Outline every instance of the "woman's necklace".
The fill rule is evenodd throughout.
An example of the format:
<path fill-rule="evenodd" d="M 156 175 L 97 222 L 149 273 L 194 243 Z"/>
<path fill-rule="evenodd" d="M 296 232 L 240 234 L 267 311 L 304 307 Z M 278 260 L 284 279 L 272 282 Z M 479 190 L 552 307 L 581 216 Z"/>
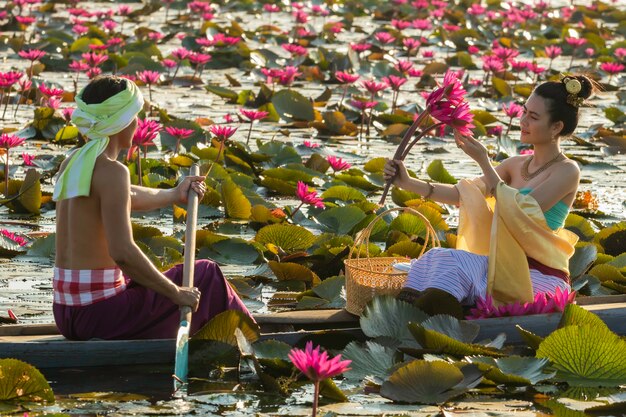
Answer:
<path fill-rule="evenodd" d="M 526 160 L 522 166 L 521 171 L 521 175 L 524 180 L 528 181 L 534 178 L 544 171 L 553 164 L 558 161 L 563 154 L 560 151 L 555 157 L 547 162 L 531 174 L 528 169 L 531 162 L 534 156 L 531 156 Z"/>

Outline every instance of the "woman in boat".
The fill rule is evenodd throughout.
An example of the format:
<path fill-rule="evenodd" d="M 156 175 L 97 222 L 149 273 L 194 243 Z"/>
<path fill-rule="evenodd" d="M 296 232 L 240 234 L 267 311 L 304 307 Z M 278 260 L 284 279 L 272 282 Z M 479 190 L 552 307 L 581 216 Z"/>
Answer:
<path fill-rule="evenodd" d="M 76 97 L 77 108 L 72 115 L 72 120 L 88 142 L 62 163 L 53 196 L 56 204 L 56 257 L 53 282 L 54 297 L 53 310 L 56 323 L 61 333 L 69 339 L 84 340 L 93 338 L 118 339 L 175 338 L 180 320 L 179 306 L 191 306 L 195 312 L 190 333 L 197 330 L 216 314 L 228 309 L 237 309 L 249 314 L 246 308 L 228 283 L 215 263 L 199 259 L 195 265 L 194 288 L 182 288 L 182 264 L 161 274 L 134 242 L 130 216 L 132 210 L 152 210 L 186 202 L 188 193 L 191 188 L 202 198 L 205 188 L 203 176 L 187 176 L 177 187 L 168 190 L 147 188 L 131 185 L 129 172 L 126 166 L 117 161 L 120 151 L 131 146 L 137 123 L 137 114 L 144 108 L 144 100 L 137 86 L 130 80 L 112 76 L 95 77 Z"/>
<path fill-rule="evenodd" d="M 595 89 L 594 84 L 588 77 L 581 75 L 564 76 L 561 81 L 549 81 L 538 86 L 525 103 L 520 123 L 522 143 L 532 145 L 534 154 L 509 157 L 493 168 L 486 147 L 472 137 L 464 137 L 455 131 L 455 144 L 477 163 L 484 175 L 474 180 L 461 180 L 457 185 L 433 184 L 410 177 L 402 161 L 390 159 L 384 169 L 384 178 L 392 180 L 396 186 L 423 195 L 425 199 L 460 206 L 460 215 L 456 249 L 434 248 L 412 262 L 405 285 L 398 298 L 414 304 L 431 314 L 446 313 L 461 317 L 463 313 L 461 304 L 472 305 L 481 297 L 491 296 L 497 303 L 530 302 L 538 292 L 553 293 L 558 289 L 570 291 L 568 261 L 574 251 L 575 235 L 562 228 L 569 209 L 575 199 L 581 173 L 576 163 L 565 156 L 560 147 L 561 140 L 574 132 L 578 122 L 580 107 Z"/>

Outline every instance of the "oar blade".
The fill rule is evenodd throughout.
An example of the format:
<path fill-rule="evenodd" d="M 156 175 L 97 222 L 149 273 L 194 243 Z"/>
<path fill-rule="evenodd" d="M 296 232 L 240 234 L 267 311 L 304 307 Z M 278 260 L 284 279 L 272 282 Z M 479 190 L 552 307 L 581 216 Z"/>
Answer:
<path fill-rule="evenodd" d="M 175 391 L 179 390 L 183 384 L 187 383 L 188 371 L 188 349 L 189 351 L 188 342 L 190 325 L 188 321 L 184 320 L 180 322 L 180 324 L 177 336 L 176 344 L 176 348 L 174 378 L 174 387 Z"/>

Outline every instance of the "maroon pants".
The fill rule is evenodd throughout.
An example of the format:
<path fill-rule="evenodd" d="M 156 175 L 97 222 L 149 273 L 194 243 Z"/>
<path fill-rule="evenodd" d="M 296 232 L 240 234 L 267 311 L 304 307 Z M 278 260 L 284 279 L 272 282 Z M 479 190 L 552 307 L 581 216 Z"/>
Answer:
<path fill-rule="evenodd" d="M 154 339 L 175 338 L 180 321 L 179 307 L 166 297 L 152 290 L 134 283 L 130 281 L 126 290 L 116 296 L 85 306 L 68 306 L 54 303 L 53 308 L 55 321 L 60 332 L 67 338 L 73 340 L 86 340 L 94 338 L 105 339 Z M 214 316 L 226 310 L 235 309 L 250 315 L 246 307 L 227 282 L 217 264 L 207 260 L 199 260 L 195 262 L 194 285 L 202 292 L 198 309 L 193 313 L 191 331 L 192 335 Z M 163 274 L 179 286 L 182 282 L 183 266 L 177 265 Z"/>

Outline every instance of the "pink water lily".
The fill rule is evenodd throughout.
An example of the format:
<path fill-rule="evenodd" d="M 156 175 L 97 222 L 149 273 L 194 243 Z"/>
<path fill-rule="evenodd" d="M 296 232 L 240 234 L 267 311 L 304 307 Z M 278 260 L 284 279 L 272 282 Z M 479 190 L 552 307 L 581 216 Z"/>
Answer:
<path fill-rule="evenodd" d="M 20 246 L 25 246 L 29 243 L 28 242 L 25 238 L 18 235 L 5 229 L 0 229 L 0 235 L 1 235 L 7 238 Z"/>
<path fill-rule="evenodd" d="M 246 141 L 248 145 L 251 134 L 252 126 L 254 121 L 261 120 L 269 116 L 269 112 L 252 110 L 240 109 L 240 113 L 249 121 L 250 121 L 250 125 Z"/>
<path fill-rule="evenodd" d="M 224 141 L 228 139 L 237 131 L 237 127 L 226 126 L 216 125 L 212 125 L 210 128 L 210 132 L 220 141 Z"/>
<path fill-rule="evenodd" d="M 310 190 L 307 184 L 298 180 L 296 192 L 296 196 L 300 199 L 302 203 L 293 213 L 292 216 L 299 209 L 302 204 L 308 204 L 314 206 L 318 208 L 324 208 L 324 204 L 322 200 L 317 194 L 316 190 Z"/>
<path fill-rule="evenodd" d="M 336 376 L 350 370 L 349 366 L 352 360 L 342 360 L 340 354 L 331 359 L 326 351 L 322 352 L 320 345 L 313 349 L 313 341 L 308 341 L 304 350 L 296 348 L 292 349 L 288 355 L 289 358 L 296 368 L 309 378 L 314 384 L 314 393 L 312 411 L 312 417 L 317 416 L 317 411 L 319 392 L 319 385 L 322 380 Z"/>
<path fill-rule="evenodd" d="M 35 165 L 34 162 L 33 162 L 36 157 L 35 155 L 29 154 L 25 152 L 24 151 L 21 155 L 25 166 L 33 166 Z"/>
<path fill-rule="evenodd" d="M 52 87 L 48 87 L 44 82 L 39 85 L 39 89 L 42 94 L 47 97 L 60 97 L 63 95 L 64 91 L 63 89 L 59 88 Z"/>
<path fill-rule="evenodd" d="M 345 170 L 350 168 L 351 166 L 349 163 L 340 158 L 333 156 L 329 156 L 326 158 L 334 172 Z"/>
<path fill-rule="evenodd" d="M 180 145 L 181 140 L 186 139 L 196 132 L 192 129 L 180 128 L 169 126 L 165 128 L 165 131 L 176 139 L 176 144 L 175 153 L 178 153 Z"/>
<path fill-rule="evenodd" d="M 608 83 L 610 83 L 613 76 L 613 75 L 617 74 L 621 72 L 626 68 L 623 64 L 614 62 L 603 62 L 605 63 L 600 64 L 600 69 L 608 73 L 609 74 L 609 78 L 607 82 Z"/>
<path fill-rule="evenodd" d="M 151 89 L 153 84 L 157 84 L 159 80 L 161 75 L 159 72 L 155 71 L 144 70 L 136 73 L 139 80 L 148 86 L 149 98 L 150 102 L 152 102 L 152 98 Z"/>
<path fill-rule="evenodd" d="M 97 67 L 108 60 L 109 59 L 108 55 L 104 54 L 100 54 L 95 52 L 88 52 L 81 55 L 84 61 L 93 68 L 93 67 Z"/>
<path fill-rule="evenodd" d="M 0 134 L 0 148 L 4 148 L 6 155 L 5 157 L 6 159 L 4 166 L 4 176 L 5 182 L 4 193 L 5 197 L 8 196 L 9 170 L 9 149 L 17 147 L 24 143 L 25 139 L 11 134 Z"/>
<path fill-rule="evenodd" d="M 523 303 L 518 302 L 495 307 L 492 297 L 488 295 L 484 298 L 479 298 L 476 303 L 476 307 L 470 310 L 470 315 L 465 318 L 470 319 L 527 315 L 560 312 L 564 311 L 566 305 L 574 302 L 576 295 L 575 291 L 562 290 L 558 287 L 554 293 L 544 293 L 540 292 L 535 295 L 533 302 Z"/>

